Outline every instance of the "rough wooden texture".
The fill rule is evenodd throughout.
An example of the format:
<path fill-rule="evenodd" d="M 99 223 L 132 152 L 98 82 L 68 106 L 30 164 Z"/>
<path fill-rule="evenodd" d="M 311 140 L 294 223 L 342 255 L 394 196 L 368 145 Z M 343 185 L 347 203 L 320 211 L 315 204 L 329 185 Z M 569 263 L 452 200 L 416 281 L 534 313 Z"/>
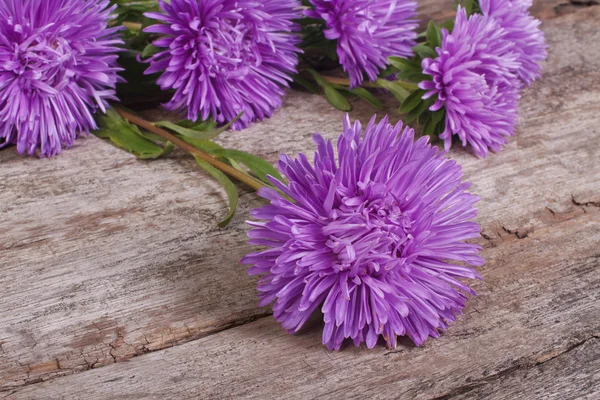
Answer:
<path fill-rule="evenodd" d="M 143 162 L 93 137 L 78 141 L 76 146 L 57 159 L 39 161 L 16 156 L 12 150 L 0 152 L 0 388 L 8 398 L 160 398 L 188 395 L 211 397 L 297 398 L 369 396 L 406 398 L 517 397 L 529 377 L 535 382 L 528 388 L 531 399 L 551 394 L 560 399 L 597 394 L 600 323 L 600 78 L 600 6 L 577 10 L 573 2 L 560 7 L 548 0 L 534 4 L 535 13 L 543 17 L 550 53 L 544 78 L 523 93 L 519 133 L 501 153 L 480 160 L 457 148 L 449 155 L 461 162 L 475 192 L 482 197 L 478 221 L 483 228 L 486 264 L 480 271 L 486 281 L 474 284 L 479 296 L 471 300 L 463 316 L 442 338 L 417 349 L 405 340 L 397 352 L 348 348 L 334 354 L 320 347 L 320 324 L 317 319 L 298 336 L 285 335 L 269 315 L 269 308 L 257 308 L 255 281 L 237 261 L 252 248 L 246 245 L 244 220 L 249 209 L 261 203 L 253 193 L 244 192 L 237 216 L 226 231 L 214 228 L 226 205 L 222 190 L 181 153 L 162 161 Z M 276 162 L 278 152 L 312 151 L 311 136 L 315 130 L 333 139 L 340 130 L 341 116 L 319 97 L 293 91 L 286 99 L 285 107 L 272 119 L 241 132 L 227 134 L 222 140 L 224 145 L 250 151 Z M 366 121 L 374 110 L 357 102 L 353 116 Z M 429 0 L 424 8 L 448 10 L 439 0 Z"/>

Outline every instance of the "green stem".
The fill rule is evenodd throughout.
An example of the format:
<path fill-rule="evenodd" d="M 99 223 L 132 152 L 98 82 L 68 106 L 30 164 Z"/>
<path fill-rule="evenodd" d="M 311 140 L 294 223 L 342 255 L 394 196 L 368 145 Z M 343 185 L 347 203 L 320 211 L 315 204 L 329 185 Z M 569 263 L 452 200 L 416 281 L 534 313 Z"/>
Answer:
<path fill-rule="evenodd" d="M 120 108 L 114 108 L 123 118 L 136 125 L 167 140 L 184 151 L 194 156 L 199 158 L 228 175 L 247 185 L 256 191 L 266 186 L 264 183 L 244 172 L 240 171 L 233 167 L 200 150 L 184 141 L 176 136 L 163 129 L 158 127 L 151 123 Z"/>
<path fill-rule="evenodd" d="M 126 21 L 121 24 L 131 31 L 136 32 L 140 32 L 142 29 L 142 24 L 140 23 L 128 22 Z"/>

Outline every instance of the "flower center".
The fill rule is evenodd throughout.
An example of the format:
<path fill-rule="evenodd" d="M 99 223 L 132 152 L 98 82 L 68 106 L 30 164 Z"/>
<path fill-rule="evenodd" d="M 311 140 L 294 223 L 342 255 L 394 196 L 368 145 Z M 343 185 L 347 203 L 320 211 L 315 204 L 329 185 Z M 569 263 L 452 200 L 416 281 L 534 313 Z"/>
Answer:
<path fill-rule="evenodd" d="M 348 271 L 351 278 L 359 277 L 365 275 L 379 275 L 396 268 L 404 267 L 406 260 L 404 249 L 413 238 L 410 232 L 412 225 L 410 215 L 402 212 L 395 197 L 390 194 L 382 194 L 377 197 L 366 200 L 362 196 L 346 199 L 338 209 L 334 209 L 331 216 L 333 220 L 323 229 L 323 233 L 330 238 L 325 244 L 337 255 L 337 262 L 334 267 L 341 271 Z"/>
<path fill-rule="evenodd" d="M 26 90 L 32 88 L 45 89 L 49 87 L 59 90 L 68 83 L 75 74 L 71 68 L 75 63 L 76 52 L 66 40 L 60 37 L 44 32 L 45 28 L 32 29 L 30 24 L 15 24 L 9 18 L 8 25 L 12 28 L 10 33 L 14 38 L 14 50 L 11 57 L 2 62 L 2 67 L 21 78 L 22 82 L 22 88 Z M 23 86 L 23 81 L 30 83 L 31 87 Z"/>
<path fill-rule="evenodd" d="M 190 36 L 177 39 L 188 43 L 181 43 L 182 47 L 188 54 L 186 68 L 194 69 L 201 65 L 205 74 L 211 77 L 223 77 L 232 79 L 243 79 L 248 73 L 250 68 L 259 65 L 261 61 L 259 52 L 253 38 L 252 32 L 242 19 L 219 19 L 203 24 L 198 17 L 189 22 Z"/>

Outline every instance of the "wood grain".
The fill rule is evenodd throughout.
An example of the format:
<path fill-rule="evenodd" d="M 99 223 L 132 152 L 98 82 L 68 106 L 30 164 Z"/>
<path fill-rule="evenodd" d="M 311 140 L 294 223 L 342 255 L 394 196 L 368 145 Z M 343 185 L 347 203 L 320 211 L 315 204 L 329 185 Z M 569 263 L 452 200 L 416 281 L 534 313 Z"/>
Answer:
<path fill-rule="evenodd" d="M 482 197 L 478 221 L 483 227 L 486 264 L 481 273 L 487 280 L 475 285 L 481 295 L 471 301 L 465 315 L 443 338 L 418 349 L 405 345 L 399 354 L 389 354 L 382 348 L 372 351 L 348 349 L 340 353 L 329 353 L 320 346 L 318 321 L 297 337 L 285 335 L 269 316 L 269 308 L 257 308 L 256 282 L 237 261 L 252 248 L 246 245 L 244 220 L 248 210 L 261 203 L 253 193 L 244 192 L 237 216 L 226 231 L 214 228 L 225 212 L 225 198 L 219 186 L 197 169 L 190 158 L 178 153 L 166 160 L 143 162 L 93 137 L 78 141 L 75 147 L 56 159 L 39 161 L 16 156 L 13 150 L 0 151 L 0 390 L 15 398 L 150 397 L 163 398 L 187 393 L 219 398 L 238 396 L 265 398 L 272 396 L 299 397 L 369 395 L 375 386 L 382 397 L 428 398 L 464 395 L 488 386 L 492 396 L 505 375 L 569 356 L 571 347 L 586 342 L 600 331 L 598 256 L 600 188 L 600 69 L 599 7 L 559 14 L 539 1 L 535 11 L 552 18 L 543 25 L 551 49 L 544 78 L 523 93 L 519 133 L 502 152 L 480 161 L 459 148 L 449 154 L 463 164 L 466 178 L 474 183 L 473 191 Z M 332 139 L 339 133 L 342 114 L 331 109 L 321 97 L 291 91 L 282 110 L 271 120 L 223 137 L 222 144 L 258 154 L 275 163 L 280 152 L 312 151 L 311 137 L 315 130 Z M 356 101 L 352 116 L 367 121 L 374 110 Z M 116 365 L 67 377 L 60 377 L 110 364 Z M 425 6 L 434 11 L 442 2 L 433 0 Z M 386 110 L 394 114 L 394 102 L 388 99 Z"/>
<path fill-rule="evenodd" d="M 455 397 L 455 400 L 479 398 L 494 398 L 500 400 L 510 400 L 518 398 L 549 399 L 552 393 L 561 394 L 560 400 L 592 400 L 600 398 L 600 340 L 597 336 L 586 341 L 573 345 L 568 351 L 545 362 L 539 363 L 528 369 L 517 369 L 508 372 L 490 384 L 475 388 Z"/>
<path fill-rule="evenodd" d="M 474 286 L 480 295 L 471 300 L 462 318 L 440 339 L 427 341 L 424 347 L 417 348 L 405 339 L 394 353 L 382 346 L 371 350 L 350 345 L 339 352 L 330 352 L 320 345 L 322 323 L 314 320 L 300 335 L 292 336 L 284 332 L 272 318 L 267 318 L 175 347 L 95 370 L 28 387 L 16 393 L 25 399 L 43 396 L 49 399 L 68 398 L 159 398 L 200 397 L 207 399 L 247 398 L 252 399 L 380 398 L 411 399 L 429 399 L 449 397 L 455 393 L 493 383 L 510 371 L 527 368 L 559 357 L 600 331 L 599 315 L 600 257 L 597 245 L 600 240 L 600 210 L 595 210 L 591 219 L 583 215 L 540 230 L 530 237 L 486 250 L 487 264 L 481 273 L 487 280 Z"/>

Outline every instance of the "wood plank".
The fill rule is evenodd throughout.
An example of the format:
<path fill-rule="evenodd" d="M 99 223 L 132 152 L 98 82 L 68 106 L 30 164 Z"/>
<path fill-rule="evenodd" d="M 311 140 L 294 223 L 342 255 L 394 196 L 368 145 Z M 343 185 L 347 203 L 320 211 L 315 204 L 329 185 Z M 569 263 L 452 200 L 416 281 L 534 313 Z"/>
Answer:
<path fill-rule="evenodd" d="M 542 398 L 549 393 L 562 393 L 560 400 L 592 400 L 600 398 L 600 339 L 595 337 L 576 345 L 567 352 L 548 361 L 536 365 L 530 369 L 516 369 L 504 375 L 490 384 L 485 384 L 474 389 L 464 388 L 465 392 L 452 398 L 456 400 L 477 398 L 482 399 L 512 400 L 519 398 Z"/>
<path fill-rule="evenodd" d="M 582 215 L 537 231 L 527 238 L 486 250 L 487 265 L 481 271 L 486 280 L 475 285 L 479 296 L 471 300 L 463 315 L 441 339 L 427 341 L 423 347 L 417 348 L 407 340 L 402 340 L 397 350 L 391 353 L 382 346 L 370 350 L 349 345 L 340 352 L 331 352 L 319 345 L 322 323 L 314 321 L 297 336 L 288 335 L 269 317 L 195 341 L 88 372 L 30 386 L 13 394 L 22 399 L 43 397 L 47 399 L 156 398 L 199 397 L 206 399 L 244 398 L 253 399 L 379 398 L 411 399 L 430 399 L 449 398 L 459 387 L 475 388 L 488 384 L 494 384 L 508 373 L 557 359 L 574 347 L 600 332 L 599 270 L 600 209 L 594 208 L 590 215 Z M 582 369 L 580 380 L 590 379 L 591 375 Z M 559 391 L 555 397 L 564 398 Z"/>
<path fill-rule="evenodd" d="M 40 161 L 16 157 L 12 151 L 0 151 L 0 271 L 0 309 L 11 311 L 0 314 L 0 391 L 129 359 L 134 356 L 198 338 L 269 314 L 269 309 L 256 307 L 256 279 L 248 277 L 237 261 L 251 249 L 245 243 L 243 220 L 247 211 L 260 203 L 252 193 L 241 197 L 242 206 L 228 231 L 214 228 L 225 204 L 220 188 L 197 169 L 190 160 L 181 155 L 154 162 L 142 162 L 92 137 L 78 142 L 76 147 L 57 159 Z M 589 65 L 600 65 L 598 19 L 600 15 L 595 8 L 546 22 L 544 28 L 551 46 L 546 76 L 524 95 L 520 133 L 502 153 L 481 161 L 458 149 L 450 154 L 464 165 L 466 177 L 474 182 L 474 191 L 482 197 L 479 220 L 488 239 L 481 242 L 487 246 L 510 247 L 522 237 L 534 237 L 546 229 L 564 221 L 594 218 L 600 181 L 598 157 L 600 146 L 597 117 L 600 107 L 600 73 Z M 292 92 L 283 109 L 272 119 L 242 132 L 227 134 L 222 143 L 277 160 L 277 149 L 292 153 L 312 149 L 311 137 L 316 130 L 333 139 L 339 130 L 341 114 L 331 109 L 321 97 Z M 357 102 L 353 117 L 368 119 L 374 110 Z"/>

